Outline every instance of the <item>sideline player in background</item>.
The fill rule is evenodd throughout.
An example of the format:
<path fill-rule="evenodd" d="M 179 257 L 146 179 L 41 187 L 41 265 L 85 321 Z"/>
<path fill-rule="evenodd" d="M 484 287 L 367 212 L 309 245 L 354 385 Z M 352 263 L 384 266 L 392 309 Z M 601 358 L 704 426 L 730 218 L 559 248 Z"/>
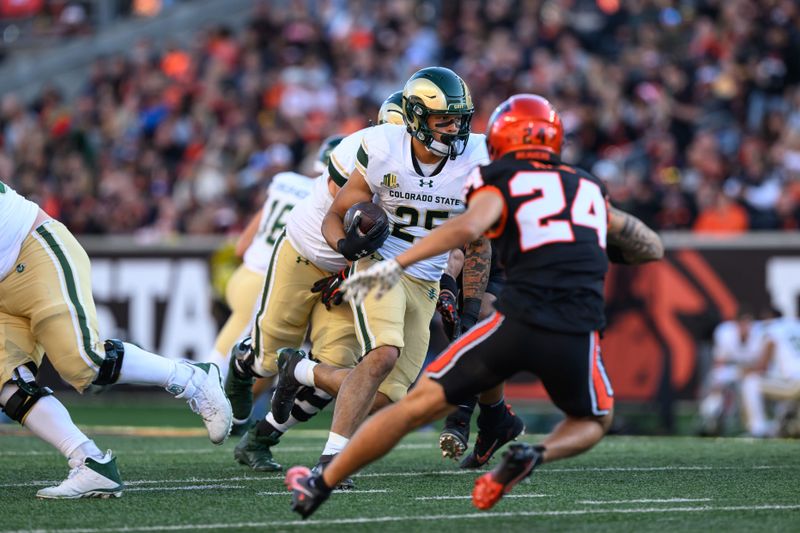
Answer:
<path fill-rule="evenodd" d="M 800 320 L 794 317 L 782 317 L 767 322 L 764 327 L 762 350 L 757 360 L 748 365 L 741 383 L 743 406 L 748 433 L 754 437 L 769 437 L 781 435 L 797 437 L 797 411 L 800 400 Z M 768 420 L 765 405 L 767 400 L 778 402 L 778 406 L 776 420 Z"/>
<path fill-rule="evenodd" d="M 316 179 L 294 172 L 280 172 L 273 177 L 267 190 L 267 195 L 262 208 L 249 222 L 236 244 L 236 253 L 244 262 L 236 269 L 227 284 L 225 295 L 231 314 L 217 335 L 213 352 L 210 360 L 222 369 L 224 379 L 229 367 L 229 357 L 235 344 L 251 332 L 266 274 L 274 245 L 285 225 L 292 208 L 312 193 Z M 332 151 L 344 137 L 337 135 L 323 140 L 314 169 L 321 173 L 325 170 Z M 240 413 L 234 413 L 234 424 L 232 433 L 239 434 L 249 426 L 250 412 L 244 416 Z M 265 381 L 255 395 L 269 386 L 270 379 Z"/>
<path fill-rule="evenodd" d="M 608 232 L 619 237 L 624 227 L 608 226 L 607 196 L 602 182 L 584 171 L 559 162 L 563 130 L 559 116 L 547 100 L 535 95 L 516 95 L 500 105 L 490 119 L 487 144 L 494 162 L 471 172 L 465 196 L 470 206 L 465 214 L 448 222 L 399 255 L 352 276 L 344 285 L 345 294 L 356 306 L 364 297 L 377 298 L 390 293 L 413 263 L 434 256 L 486 233 L 493 239 L 507 272 L 507 287 L 496 304 L 499 310 L 470 330 L 427 367 L 426 375 L 406 398 L 374 415 L 321 474 L 313 475 L 305 467 L 296 467 L 287 472 L 286 482 L 293 494 L 293 509 L 305 518 L 324 502 L 337 482 L 387 453 L 405 434 L 452 411 L 462 401 L 501 383 L 518 372 L 528 369 L 540 378 L 552 400 L 567 416 L 540 445 L 515 444 L 505 453 L 501 465 L 477 480 L 472 499 L 476 506 L 487 510 L 540 463 L 566 458 L 588 450 L 602 438 L 612 421 L 613 393 L 602 365 L 597 332 L 604 327 L 603 286 L 607 269 L 606 244 Z M 646 248 L 648 258 L 657 259 L 664 253 L 657 235 L 642 225 L 636 229 L 636 245 L 630 247 L 616 239 L 623 256 Z M 377 294 L 366 295 L 377 286 Z"/>
<path fill-rule="evenodd" d="M 713 335 L 713 365 L 708 375 L 708 391 L 699 404 L 699 410 L 702 435 L 718 436 L 723 433 L 726 420 L 733 410 L 745 371 L 757 362 L 763 349 L 763 325 L 754 319 L 754 314 L 748 309 L 740 309 L 735 320 L 724 321 L 715 328 Z"/>
<path fill-rule="evenodd" d="M 230 433 L 232 419 L 231 406 L 224 394 L 218 367 L 213 364 L 171 360 L 116 339 L 100 340 L 95 306 L 91 292 L 90 262 L 86 253 L 67 228 L 0 181 L 0 295 L 0 405 L 7 415 L 56 448 L 67 458 L 71 469 L 68 478 L 56 486 L 37 491 L 38 498 L 119 497 L 124 486 L 111 451 L 104 452 L 74 425 L 68 412 L 48 388 L 37 385 L 35 375 L 45 353 L 60 377 L 80 393 L 93 384 L 104 386 L 118 383 L 161 386 L 177 398 L 186 399 L 191 409 L 202 416 L 212 442 L 220 445 Z"/>
<path fill-rule="evenodd" d="M 252 407 L 253 377 L 274 376 L 279 371 L 281 358 L 279 352 L 282 347 L 301 347 L 309 327 L 313 357 L 329 364 L 334 368 L 350 368 L 356 364 L 359 351 L 351 312 L 347 307 L 334 305 L 341 302 L 338 287 L 349 271 L 347 260 L 327 245 L 319 232 L 322 220 L 340 187 L 345 184 L 350 171 L 355 167 L 356 153 L 367 128 L 345 137 L 331 152 L 326 171 L 314 184 L 314 190 L 290 212 L 284 232 L 277 239 L 259 302 L 259 312 L 253 335 L 254 343 L 249 337 L 235 347 L 236 357 L 231 359 L 225 386 L 237 417 L 248 417 Z M 297 423 L 307 421 L 332 401 L 332 395 L 312 386 L 293 389 L 291 398 L 284 398 L 277 390 L 273 400 L 273 409 L 245 434 L 234 450 L 235 460 L 257 471 L 280 471 L 282 466 L 273 458 L 272 448 L 278 444 L 282 435 Z M 377 117 L 379 123 L 402 123 L 402 115 L 398 113 L 401 93 L 397 92 L 385 99 Z M 275 413 L 276 402 L 284 407 L 282 411 Z"/>
<path fill-rule="evenodd" d="M 358 152 L 356 169 L 335 199 L 323 222 L 322 230 L 328 244 L 354 262 L 352 271 L 357 272 L 396 256 L 445 220 L 464 211 L 461 193 L 468 170 L 489 160 L 483 135 L 470 133 L 470 123 L 474 109 L 469 89 L 458 75 L 444 67 L 429 67 L 414 73 L 403 88 L 403 105 L 406 127 L 387 125 L 375 127 L 365 133 Z M 448 259 L 447 251 L 411 267 L 398 286 L 384 300 L 369 299 L 353 308 L 363 358 L 353 370 L 341 372 L 302 358 L 302 353 L 293 353 L 287 373 L 301 383 L 338 392 L 331 432 L 317 471 L 321 470 L 346 444 L 349 438 L 371 410 L 402 399 L 420 372 L 428 347 L 430 323 L 438 300 L 439 282 Z M 354 203 L 373 200 L 374 195 L 392 220 L 392 232 L 377 252 L 365 256 L 350 247 L 343 228 L 343 216 Z M 276 398 L 284 386 L 295 387 L 282 374 L 276 389 Z M 471 242 L 485 240 L 478 236 Z M 481 249 L 489 251 L 485 242 Z"/>

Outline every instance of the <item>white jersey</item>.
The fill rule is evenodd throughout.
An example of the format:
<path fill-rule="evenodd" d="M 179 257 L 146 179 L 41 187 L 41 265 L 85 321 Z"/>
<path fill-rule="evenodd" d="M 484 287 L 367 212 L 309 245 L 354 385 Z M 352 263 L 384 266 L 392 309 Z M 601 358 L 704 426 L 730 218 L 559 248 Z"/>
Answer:
<path fill-rule="evenodd" d="M 782 318 L 771 321 L 766 328 L 766 338 L 775 344 L 772 363 L 768 371 L 771 376 L 786 379 L 800 379 L 800 320 L 792 318 Z"/>
<path fill-rule="evenodd" d="M 412 246 L 415 240 L 425 236 L 433 229 L 448 219 L 464 212 L 463 191 L 466 179 L 474 167 L 489 163 L 484 134 L 470 134 L 465 151 L 454 160 L 444 159 L 429 176 L 424 175 L 412 153 L 411 138 L 404 125 L 384 124 L 369 129 L 364 135 L 357 157 L 357 167 L 363 174 L 378 203 L 387 211 L 392 228 L 390 235 L 378 251 L 385 258 L 393 258 Z M 439 280 L 446 265 L 448 253 L 410 265 L 405 271 L 410 275 L 419 279 L 432 281 Z"/>
<path fill-rule="evenodd" d="M 757 322 L 753 323 L 746 339 L 742 340 L 736 320 L 729 320 L 718 325 L 713 334 L 713 353 L 715 362 L 720 363 L 739 365 L 748 365 L 754 363 L 760 355 L 763 348 L 763 325 Z"/>
<path fill-rule="evenodd" d="M 339 187 L 343 186 L 355 168 L 356 156 L 366 129 L 362 129 L 344 138 L 332 151 L 328 168 L 317 181 L 311 195 L 305 199 L 290 213 L 286 226 L 287 236 L 293 247 L 307 259 L 323 270 L 334 273 L 347 267 L 346 259 L 330 247 L 322 234 L 321 228 L 323 219 L 334 200 L 328 189 L 328 178 L 332 179 Z"/>
<path fill-rule="evenodd" d="M 252 270 L 261 273 L 265 273 L 268 267 L 274 244 L 287 222 L 288 215 L 294 207 L 311 195 L 317 180 L 294 172 L 281 172 L 274 176 L 268 188 L 268 192 L 263 209 L 257 232 L 251 244 L 245 252 L 243 259 L 245 265 Z"/>
<path fill-rule="evenodd" d="M 4 278 L 14 267 L 24 240 L 30 232 L 39 211 L 38 205 L 22 197 L 11 188 L 0 181 L 0 281 Z"/>

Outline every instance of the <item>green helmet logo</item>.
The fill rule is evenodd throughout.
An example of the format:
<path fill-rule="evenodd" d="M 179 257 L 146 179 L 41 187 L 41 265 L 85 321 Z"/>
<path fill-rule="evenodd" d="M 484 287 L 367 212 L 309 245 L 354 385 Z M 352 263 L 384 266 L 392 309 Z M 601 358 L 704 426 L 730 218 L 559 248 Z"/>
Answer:
<path fill-rule="evenodd" d="M 403 110 L 408 132 L 436 155 L 447 156 L 453 159 L 464 152 L 470 132 L 470 124 L 474 109 L 470 92 L 464 81 L 452 70 L 442 67 L 429 67 L 416 72 L 407 82 L 403 90 Z M 427 123 L 430 115 L 451 115 L 459 120 L 457 133 L 441 134 L 441 142 L 435 140 L 433 131 Z"/>

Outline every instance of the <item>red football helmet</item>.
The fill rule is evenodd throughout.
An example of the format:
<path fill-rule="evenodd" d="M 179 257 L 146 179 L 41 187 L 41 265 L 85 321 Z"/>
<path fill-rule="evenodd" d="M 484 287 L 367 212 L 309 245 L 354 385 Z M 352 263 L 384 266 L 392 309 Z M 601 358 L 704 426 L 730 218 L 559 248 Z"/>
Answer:
<path fill-rule="evenodd" d="M 530 94 L 519 94 L 511 97 L 497 107 L 489 120 L 487 134 L 487 144 L 490 157 L 496 159 L 509 152 L 521 150 L 540 150 L 557 156 L 560 155 L 563 138 L 563 127 L 560 117 L 550 102 L 541 96 Z"/>

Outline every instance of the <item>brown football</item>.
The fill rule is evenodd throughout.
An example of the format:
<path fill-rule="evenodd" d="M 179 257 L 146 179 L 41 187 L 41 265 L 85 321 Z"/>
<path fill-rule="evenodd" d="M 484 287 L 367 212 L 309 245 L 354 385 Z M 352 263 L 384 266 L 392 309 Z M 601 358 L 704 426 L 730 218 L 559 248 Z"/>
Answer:
<path fill-rule="evenodd" d="M 359 202 L 348 209 L 345 215 L 343 223 L 345 233 L 349 230 L 357 214 L 360 213 L 359 222 L 359 232 L 363 235 L 367 233 L 379 220 L 383 220 L 388 223 L 388 216 L 382 207 L 372 202 Z"/>

